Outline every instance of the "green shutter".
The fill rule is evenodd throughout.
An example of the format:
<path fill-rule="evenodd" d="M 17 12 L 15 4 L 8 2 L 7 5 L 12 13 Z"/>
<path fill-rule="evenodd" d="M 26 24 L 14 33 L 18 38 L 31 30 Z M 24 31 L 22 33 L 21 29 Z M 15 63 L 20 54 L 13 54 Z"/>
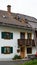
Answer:
<path fill-rule="evenodd" d="M 1 53 L 4 53 L 4 47 L 1 47 Z"/>
<path fill-rule="evenodd" d="M 13 33 L 10 33 L 10 39 L 13 39 Z"/>
<path fill-rule="evenodd" d="M 2 31 L 2 38 L 4 38 L 4 33 Z"/>
<path fill-rule="evenodd" d="M 5 38 L 6 35 L 5 32 L 2 32 L 2 38 Z"/>
<path fill-rule="evenodd" d="M 13 47 L 10 47 L 10 53 L 13 53 Z"/>
<path fill-rule="evenodd" d="M 13 33 L 10 33 L 9 38 L 12 39 L 13 39 Z"/>

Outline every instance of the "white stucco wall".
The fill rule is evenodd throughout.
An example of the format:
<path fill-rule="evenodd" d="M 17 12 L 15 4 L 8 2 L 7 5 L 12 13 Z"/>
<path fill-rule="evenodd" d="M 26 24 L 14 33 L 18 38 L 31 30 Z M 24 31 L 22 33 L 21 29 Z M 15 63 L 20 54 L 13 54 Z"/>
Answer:
<path fill-rule="evenodd" d="M 32 54 L 36 54 L 36 47 L 32 47 Z"/>
<path fill-rule="evenodd" d="M 27 31 L 26 30 L 13 28 L 7 27 L 0 27 L 0 58 L 13 58 L 14 56 L 14 55 L 18 54 L 19 55 L 17 52 L 18 43 L 17 39 L 20 39 L 20 32 L 26 32 L 25 35 L 25 39 L 27 39 Z M 13 53 L 11 54 L 1 54 L 1 47 L 4 46 L 12 46 L 13 48 Z M 7 40 L 1 38 L 1 32 L 4 32 L 2 31 L 7 32 L 12 32 L 13 34 L 13 39 Z M 34 53 L 35 48 L 33 48 L 32 53 Z M 34 36 L 32 33 L 32 38 L 33 40 L 33 36 Z"/>
<path fill-rule="evenodd" d="M 29 55 L 35 55 L 36 53 L 36 47 L 32 47 L 32 53 L 28 54 L 27 53 L 27 48 L 29 47 L 26 47 L 26 52 L 25 57 L 27 57 Z"/>
<path fill-rule="evenodd" d="M 17 39 L 20 39 L 20 32 L 19 32 L 17 28 L 17 30 L 12 28 L 7 28 L 9 27 L 5 28 L 7 27 L 3 28 L 5 27 L 0 27 L 0 58 L 12 58 L 16 53 L 17 55 L 17 47 L 18 47 L 17 43 Z M 12 46 L 13 48 L 13 53 L 11 54 L 1 54 L 1 47 L 4 46 Z M 2 39 L 1 36 L 1 32 L 4 32 L 2 31 L 8 32 L 12 32 L 13 34 L 13 39 L 8 40 L 6 39 Z"/>
<path fill-rule="evenodd" d="M 32 33 L 32 39 L 34 39 L 34 33 Z"/>

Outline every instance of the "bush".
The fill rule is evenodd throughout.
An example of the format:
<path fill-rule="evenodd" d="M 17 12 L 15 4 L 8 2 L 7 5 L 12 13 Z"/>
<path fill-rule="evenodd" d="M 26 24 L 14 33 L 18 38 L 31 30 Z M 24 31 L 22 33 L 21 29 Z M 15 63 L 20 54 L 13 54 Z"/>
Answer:
<path fill-rule="evenodd" d="M 30 61 L 24 63 L 23 65 L 37 65 L 37 60 L 35 58 L 34 60 L 30 60 Z"/>
<path fill-rule="evenodd" d="M 21 59 L 21 57 L 17 55 L 15 55 L 13 59 L 13 60 L 20 59 Z"/>

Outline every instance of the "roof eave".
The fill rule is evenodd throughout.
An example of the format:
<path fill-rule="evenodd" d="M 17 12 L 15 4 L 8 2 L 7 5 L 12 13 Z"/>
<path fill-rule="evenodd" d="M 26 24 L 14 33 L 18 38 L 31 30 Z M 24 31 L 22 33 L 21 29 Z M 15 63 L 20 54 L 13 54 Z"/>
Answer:
<path fill-rule="evenodd" d="M 6 23 L 0 23 L 0 26 L 12 27 L 16 28 L 14 27 L 18 28 L 30 30 L 32 30 L 32 28 L 30 27 L 25 26 L 17 25 Z"/>

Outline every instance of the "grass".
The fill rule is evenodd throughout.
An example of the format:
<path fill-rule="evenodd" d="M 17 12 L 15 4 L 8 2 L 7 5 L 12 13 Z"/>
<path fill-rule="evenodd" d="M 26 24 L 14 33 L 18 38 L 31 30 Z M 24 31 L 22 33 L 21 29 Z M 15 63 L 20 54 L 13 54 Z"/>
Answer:
<path fill-rule="evenodd" d="M 33 59 L 33 60 L 28 61 L 21 65 L 37 65 L 37 59 Z"/>

